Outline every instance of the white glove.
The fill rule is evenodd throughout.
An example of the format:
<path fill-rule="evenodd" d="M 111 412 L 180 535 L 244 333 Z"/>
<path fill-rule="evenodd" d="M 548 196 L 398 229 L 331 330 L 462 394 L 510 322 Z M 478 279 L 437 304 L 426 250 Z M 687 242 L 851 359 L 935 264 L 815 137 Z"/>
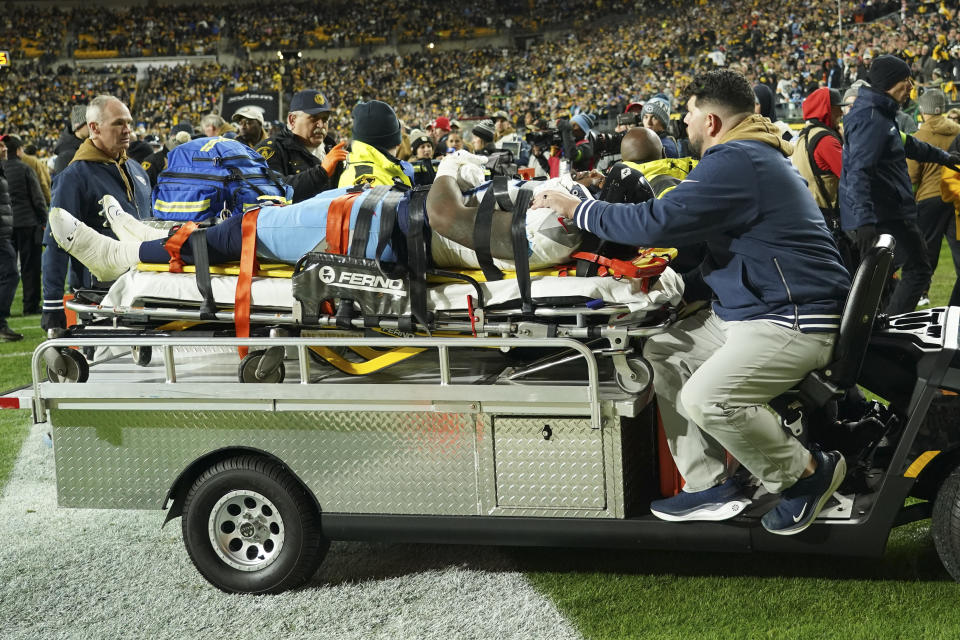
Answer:
<path fill-rule="evenodd" d="M 443 176 L 454 177 L 461 191 L 467 191 L 485 182 L 484 168 L 488 157 L 471 154 L 463 149 L 443 157 L 436 170 L 436 178 Z"/>

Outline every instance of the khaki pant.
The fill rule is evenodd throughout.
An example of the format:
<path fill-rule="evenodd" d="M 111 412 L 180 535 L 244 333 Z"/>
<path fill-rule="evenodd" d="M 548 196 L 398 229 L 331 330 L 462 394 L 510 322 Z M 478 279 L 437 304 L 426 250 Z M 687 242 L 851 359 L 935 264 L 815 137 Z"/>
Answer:
<path fill-rule="evenodd" d="M 766 405 L 770 400 L 795 385 L 810 371 L 826 366 L 830 360 L 835 334 L 806 334 L 763 320 L 724 322 L 711 311 L 704 310 L 679 322 L 668 331 L 648 339 L 644 352 L 655 373 L 654 386 L 669 448 L 686 483 L 685 490 L 693 492 L 707 489 L 724 481 L 727 477 L 726 456 L 727 451 L 760 480 L 769 491 L 778 493 L 791 486 L 798 480 L 809 460 L 809 453 L 801 443 L 783 430 L 779 417 Z"/>

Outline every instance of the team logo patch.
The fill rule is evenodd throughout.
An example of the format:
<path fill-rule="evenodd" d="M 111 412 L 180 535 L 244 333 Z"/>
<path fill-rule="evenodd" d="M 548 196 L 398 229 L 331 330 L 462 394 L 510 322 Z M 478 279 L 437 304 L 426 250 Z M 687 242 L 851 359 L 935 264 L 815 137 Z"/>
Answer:
<path fill-rule="evenodd" d="M 148 161 L 145 161 L 141 163 L 143 169 L 145 170 L 149 170 L 152 165 L 152 163 Z"/>
<path fill-rule="evenodd" d="M 322 93 L 317 93 L 314 98 L 314 102 L 318 105 L 323 105 L 327 102 L 326 101 Z"/>
<path fill-rule="evenodd" d="M 269 160 L 273 156 L 275 152 L 272 147 L 268 146 L 262 146 L 256 150 L 265 160 Z"/>
<path fill-rule="evenodd" d="M 332 267 L 328 266 L 323 266 L 320 270 L 318 276 L 321 282 L 328 284 L 332 283 L 336 278 L 336 273 Z"/>

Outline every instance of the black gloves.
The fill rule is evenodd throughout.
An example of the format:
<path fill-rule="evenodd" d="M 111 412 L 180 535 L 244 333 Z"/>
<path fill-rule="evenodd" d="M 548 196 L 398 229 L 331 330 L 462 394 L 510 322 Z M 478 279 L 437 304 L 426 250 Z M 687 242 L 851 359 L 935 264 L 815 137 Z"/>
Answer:
<path fill-rule="evenodd" d="M 949 152 L 949 162 L 943 165 L 947 166 L 955 171 L 960 172 L 960 152 Z"/>
<path fill-rule="evenodd" d="M 877 230 L 875 224 L 867 224 L 855 229 L 855 240 L 858 251 L 861 256 L 865 255 L 874 244 L 878 236 Z"/>

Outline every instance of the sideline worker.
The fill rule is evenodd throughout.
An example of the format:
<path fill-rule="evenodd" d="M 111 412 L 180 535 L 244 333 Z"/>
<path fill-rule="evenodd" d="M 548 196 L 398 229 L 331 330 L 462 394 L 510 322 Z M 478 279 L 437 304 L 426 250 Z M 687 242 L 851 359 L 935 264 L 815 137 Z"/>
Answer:
<path fill-rule="evenodd" d="M 703 278 L 715 295 L 713 306 L 677 322 L 669 331 L 649 338 L 643 353 L 654 369 L 654 385 L 669 446 L 686 485 L 678 495 L 651 503 L 653 515 L 668 520 L 724 520 L 738 515 L 750 502 L 726 465 L 727 450 L 771 492 L 782 494 L 778 505 L 762 517 L 762 526 L 772 533 L 786 535 L 800 532 L 811 524 L 845 476 L 846 464 L 840 452 L 810 451 L 783 430 L 778 417 L 768 408 L 768 402 L 800 381 L 809 372 L 828 364 L 850 280 L 815 201 L 787 158 L 793 150 L 773 124 L 754 112 L 755 95 L 741 74 L 723 68 L 698 75 L 689 86 L 686 121 L 692 154 L 703 158 L 684 181 L 661 198 L 638 204 L 610 204 L 595 200 L 583 201 L 558 191 L 548 191 L 534 199 L 533 207 L 549 207 L 602 239 L 642 246 L 684 246 L 705 242 L 707 255 L 701 267 Z"/>
<path fill-rule="evenodd" d="M 113 236 L 99 212 L 99 200 L 106 194 L 114 196 L 126 210 L 141 220 L 152 216 L 151 191 L 149 179 L 141 164 L 125 156 L 130 142 L 132 117 L 126 105 L 115 96 L 101 95 L 93 99 L 86 109 L 86 121 L 91 136 L 81 144 L 72 160 L 55 181 L 51 206 L 68 209 L 88 225 L 104 235 Z M 68 265 L 68 256 L 51 236 L 48 225 L 44 238 L 45 250 L 42 257 L 43 309 L 41 325 L 44 329 L 65 327 L 66 322 L 63 307 L 63 291 Z M 82 285 L 91 286 L 90 276 L 86 273 Z M 74 261 L 72 266 L 79 270 L 81 263 Z"/>
<path fill-rule="evenodd" d="M 327 134 L 327 125 L 332 109 L 320 91 L 307 90 L 296 93 L 291 101 L 285 128 L 255 148 L 266 159 L 269 167 L 282 175 L 285 181 L 294 188 L 293 202 L 300 202 L 328 189 L 335 188 L 343 171 L 341 163 L 347 159 L 345 143 L 341 141 L 327 153 L 323 154 L 324 139 Z"/>

